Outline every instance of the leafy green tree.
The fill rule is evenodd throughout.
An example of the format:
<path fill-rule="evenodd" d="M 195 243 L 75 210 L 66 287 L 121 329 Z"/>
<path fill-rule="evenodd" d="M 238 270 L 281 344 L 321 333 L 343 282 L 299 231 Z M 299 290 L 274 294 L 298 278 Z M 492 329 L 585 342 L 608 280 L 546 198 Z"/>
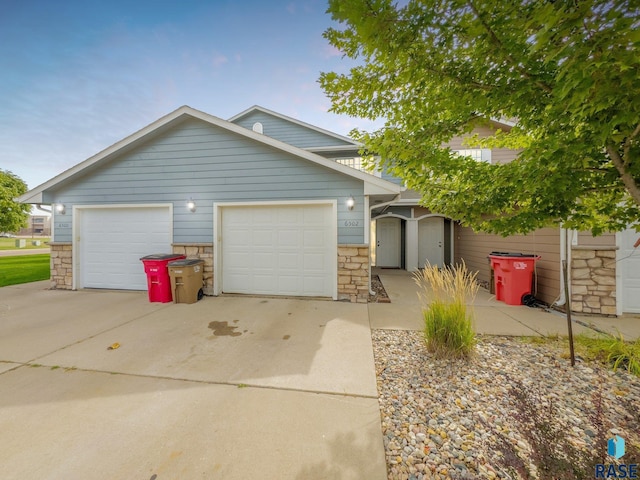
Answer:
<path fill-rule="evenodd" d="M 372 133 L 353 131 L 352 135 L 382 157 L 385 169 L 406 181 L 407 186 L 422 193 L 424 206 L 481 230 L 505 234 L 522 233 L 563 221 L 566 227 L 592 231 L 617 230 L 640 218 L 640 3 L 621 0 L 540 1 L 410 0 L 402 7 L 390 0 L 329 0 L 329 12 L 342 26 L 326 30 L 325 37 L 348 57 L 361 61 L 346 74 L 323 72 L 319 82 L 331 100 L 333 112 L 375 120 L 384 119 L 384 127 Z M 465 136 L 488 119 L 517 119 L 517 125 L 485 139 L 471 137 L 469 147 L 522 149 L 516 161 L 505 165 L 492 165 L 456 155 L 442 146 L 456 136 Z"/>
<path fill-rule="evenodd" d="M 27 221 L 31 206 L 24 204 L 16 203 L 13 199 L 27 192 L 27 185 L 21 178 L 9 171 L 0 170 L 0 232 L 14 232 L 27 225 Z"/>

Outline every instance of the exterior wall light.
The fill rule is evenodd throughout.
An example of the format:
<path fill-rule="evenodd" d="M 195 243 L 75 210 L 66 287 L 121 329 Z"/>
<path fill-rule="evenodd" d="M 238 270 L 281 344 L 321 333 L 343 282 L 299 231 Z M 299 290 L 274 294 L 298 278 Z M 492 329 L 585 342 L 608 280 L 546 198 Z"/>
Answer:
<path fill-rule="evenodd" d="M 354 209 L 355 203 L 355 199 L 351 195 L 346 201 L 346 205 L 348 209 L 350 211 Z"/>
<path fill-rule="evenodd" d="M 196 205 L 194 200 L 192 199 L 190 199 L 187 203 L 187 209 L 191 212 L 195 212 L 196 210 Z"/>
<path fill-rule="evenodd" d="M 58 203 L 59 204 L 55 204 L 55 212 L 59 214 L 65 214 L 66 210 L 66 208 L 64 204 Z"/>

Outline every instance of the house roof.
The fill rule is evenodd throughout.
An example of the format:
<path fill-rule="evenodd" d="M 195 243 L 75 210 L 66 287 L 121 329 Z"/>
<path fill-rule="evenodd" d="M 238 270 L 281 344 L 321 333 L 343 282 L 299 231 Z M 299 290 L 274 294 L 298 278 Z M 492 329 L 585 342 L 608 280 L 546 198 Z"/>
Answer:
<path fill-rule="evenodd" d="M 292 123 L 315 131 L 342 141 L 343 142 L 347 142 L 355 147 L 364 147 L 361 143 L 357 142 L 352 139 L 307 123 L 302 121 L 262 107 L 258 105 L 255 105 L 235 115 L 228 119 L 229 122 L 234 122 L 254 112 L 260 112 L 265 113 Z M 316 150 L 324 147 L 308 147 L 307 150 Z"/>
<path fill-rule="evenodd" d="M 43 192 L 65 182 L 78 175 L 86 173 L 91 169 L 107 162 L 115 156 L 155 136 L 188 117 L 194 118 L 269 146 L 363 181 L 365 185 L 364 194 L 396 194 L 400 192 L 401 188 L 395 184 L 333 161 L 311 152 L 252 131 L 225 120 L 195 109 L 185 105 L 162 117 L 154 122 L 105 149 L 17 198 L 17 202 L 34 204 L 43 203 Z"/>

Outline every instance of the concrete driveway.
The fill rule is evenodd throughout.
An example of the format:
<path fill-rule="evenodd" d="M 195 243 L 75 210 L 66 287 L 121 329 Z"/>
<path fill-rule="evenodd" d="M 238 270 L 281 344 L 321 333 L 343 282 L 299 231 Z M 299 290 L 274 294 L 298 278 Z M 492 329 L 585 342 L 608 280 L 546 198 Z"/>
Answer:
<path fill-rule="evenodd" d="M 0 288 L 0 462 L 3 479 L 211 479 L 269 478 L 288 479 L 386 479 L 386 474 L 367 306 L 324 301 L 235 297 L 206 298 L 193 305 L 151 304 L 143 292 L 85 291 L 71 292 L 47 290 L 49 281 Z M 111 351 L 108 347 L 117 342 L 121 346 Z"/>

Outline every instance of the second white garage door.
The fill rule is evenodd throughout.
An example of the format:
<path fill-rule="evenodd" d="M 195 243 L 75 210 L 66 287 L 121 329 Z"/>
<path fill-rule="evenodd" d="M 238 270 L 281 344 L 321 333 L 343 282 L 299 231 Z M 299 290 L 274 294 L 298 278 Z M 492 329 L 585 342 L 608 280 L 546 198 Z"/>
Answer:
<path fill-rule="evenodd" d="M 304 296 L 335 297 L 337 277 L 337 248 L 335 206 L 331 204 L 239 206 L 225 206 L 221 208 L 221 259 L 222 267 L 221 292 L 226 293 L 237 293 L 271 295 Z"/>
<path fill-rule="evenodd" d="M 79 275 L 76 288 L 95 288 L 141 290 L 147 290 L 146 276 L 140 257 L 156 253 L 171 253 L 171 212 L 169 206 L 139 207 L 79 208 L 73 221 L 78 222 L 77 229 L 79 236 Z"/>

